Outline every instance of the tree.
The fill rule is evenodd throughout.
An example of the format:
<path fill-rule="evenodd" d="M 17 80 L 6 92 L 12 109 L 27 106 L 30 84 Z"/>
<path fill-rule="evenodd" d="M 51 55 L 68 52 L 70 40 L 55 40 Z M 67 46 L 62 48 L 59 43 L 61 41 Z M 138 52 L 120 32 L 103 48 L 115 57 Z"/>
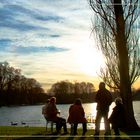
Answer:
<path fill-rule="evenodd" d="M 39 82 L 32 78 L 26 78 L 25 76 L 21 75 L 21 70 L 19 69 L 15 69 L 15 68 L 10 66 L 8 62 L 0 62 L 0 106 L 3 105 L 20 104 L 31 104 L 36 103 L 42 100 L 37 100 L 38 95 L 44 97 L 43 92 L 44 94 L 44 91 Z"/>
<path fill-rule="evenodd" d="M 78 82 L 72 83 L 67 80 L 66 81 L 62 81 L 54 83 L 49 91 L 51 94 L 56 95 L 72 94 L 81 94 L 85 93 L 86 94 L 93 93 L 95 90 L 94 85 L 92 83 L 88 82 L 89 83 L 83 82 L 78 83 L 80 82 Z"/>
<path fill-rule="evenodd" d="M 135 130 L 139 129 L 139 128 L 134 117 L 134 114 L 132 102 L 132 95 L 131 86 L 138 77 L 139 77 L 140 73 L 139 67 L 140 65 L 140 58 L 138 42 L 139 38 L 137 30 L 137 26 L 139 21 L 138 19 L 139 7 L 138 8 L 139 1 L 137 0 L 105 0 L 107 1 L 99 0 L 89 0 L 89 4 L 92 9 L 96 14 L 97 21 L 95 27 L 94 25 L 94 29 L 98 29 L 98 33 L 97 31 L 96 33 L 99 43 L 99 47 L 101 50 L 106 59 L 106 66 L 104 71 L 103 68 L 101 72 L 103 80 L 111 87 L 119 88 L 121 97 L 122 97 L 125 108 L 126 119 L 127 123 L 127 128 L 131 130 Z"/>

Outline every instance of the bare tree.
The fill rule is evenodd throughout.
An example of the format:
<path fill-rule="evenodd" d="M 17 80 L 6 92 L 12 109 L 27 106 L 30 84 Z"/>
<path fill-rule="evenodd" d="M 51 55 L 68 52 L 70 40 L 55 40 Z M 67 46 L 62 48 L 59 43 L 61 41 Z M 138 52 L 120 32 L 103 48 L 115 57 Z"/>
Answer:
<path fill-rule="evenodd" d="M 95 32 L 97 28 L 99 32 L 96 32 L 96 36 L 98 41 L 98 46 L 101 50 L 106 59 L 106 67 L 101 69 L 101 76 L 108 86 L 112 87 L 117 88 L 120 90 L 121 97 L 122 97 L 125 108 L 126 119 L 127 123 L 127 128 L 134 130 L 139 129 L 139 128 L 134 117 L 134 114 L 132 102 L 132 95 L 131 86 L 136 80 L 139 77 L 140 73 L 140 58 L 138 42 L 139 40 L 138 27 L 137 27 L 139 22 L 138 18 L 139 10 L 139 0 L 104 0 L 89 0 L 89 3 L 92 10 L 96 13 L 95 18 L 96 16 L 96 24 L 93 25 L 93 29 Z"/>

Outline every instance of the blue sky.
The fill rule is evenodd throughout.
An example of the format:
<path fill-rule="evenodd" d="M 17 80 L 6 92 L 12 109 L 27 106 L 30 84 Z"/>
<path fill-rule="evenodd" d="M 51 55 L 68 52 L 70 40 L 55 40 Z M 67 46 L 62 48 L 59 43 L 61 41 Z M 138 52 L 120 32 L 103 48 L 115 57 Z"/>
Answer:
<path fill-rule="evenodd" d="M 34 78 L 38 80 L 43 86 L 46 90 L 52 83 L 63 80 L 78 81 L 87 81 L 95 83 L 98 83 L 99 79 L 97 78 L 97 74 L 101 65 L 103 64 L 103 59 L 101 53 L 98 52 L 93 36 L 91 33 L 93 13 L 89 7 L 87 0 L 0 0 L 0 53 L 1 61 L 8 61 L 10 65 L 16 68 L 20 68 L 25 76 Z"/>

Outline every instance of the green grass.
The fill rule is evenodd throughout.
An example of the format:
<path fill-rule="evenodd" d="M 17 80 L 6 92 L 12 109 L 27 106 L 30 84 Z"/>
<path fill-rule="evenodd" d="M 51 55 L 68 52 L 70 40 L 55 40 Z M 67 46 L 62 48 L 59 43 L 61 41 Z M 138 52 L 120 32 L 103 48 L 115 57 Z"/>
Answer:
<path fill-rule="evenodd" d="M 0 140 L 30 140 L 35 139 L 40 140 L 38 139 L 47 140 L 80 140 L 87 140 L 94 139 L 93 137 L 94 131 L 93 129 L 89 129 L 86 134 L 84 138 L 82 135 L 82 129 L 78 129 L 78 135 L 74 136 L 69 135 L 71 134 L 65 135 L 52 135 L 49 128 L 47 132 L 46 131 L 45 127 L 26 127 L 8 126 L 1 126 L 0 129 Z M 113 135 L 113 131 L 110 133 L 112 133 L 111 137 L 107 137 L 105 138 L 110 140 L 123 139 L 130 140 L 134 139 L 134 140 L 138 137 L 136 136 L 140 136 L 140 132 L 128 132 L 130 133 L 121 132 L 120 139 L 119 137 L 115 137 L 115 135 Z M 96 138 L 100 140 L 105 139 L 104 136 L 104 131 L 103 129 L 100 133 L 99 138 Z M 70 132 L 69 128 L 68 131 Z M 140 139 L 139 137 L 138 139 Z"/>

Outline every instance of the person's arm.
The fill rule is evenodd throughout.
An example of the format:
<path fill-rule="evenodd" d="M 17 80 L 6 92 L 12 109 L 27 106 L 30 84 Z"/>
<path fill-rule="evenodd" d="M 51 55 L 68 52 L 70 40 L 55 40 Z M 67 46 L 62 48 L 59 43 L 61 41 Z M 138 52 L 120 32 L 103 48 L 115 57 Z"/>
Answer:
<path fill-rule="evenodd" d="M 95 102 L 97 102 L 98 104 L 99 100 L 99 91 L 98 91 L 95 96 Z"/>
<path fill-rule="evenodd" d="M 113 100 L 111 93 L 109 91 L 109 104 L 110 106 Z"/>
<path fill-rule="evenodd" d="M 109 90 L 106 89 L 105 91 L 106 95 L 106 99 L 108 103 L 108 105 L 112 105 L 111 104 L 113 100 L 112 96 Z"/>
<path fill-rule="evenodd" d="M 83 108 L 84 107 L 80 106 L 80 110 L 82 117 L 85 117 L 85 113 Z"/>
<path fill-rule="evenodd" d="M 57 105 L 54 105 L 53 110 L 53 114 L 56 115 L 58 114 L 58 110 L 56 106 Z"/>

